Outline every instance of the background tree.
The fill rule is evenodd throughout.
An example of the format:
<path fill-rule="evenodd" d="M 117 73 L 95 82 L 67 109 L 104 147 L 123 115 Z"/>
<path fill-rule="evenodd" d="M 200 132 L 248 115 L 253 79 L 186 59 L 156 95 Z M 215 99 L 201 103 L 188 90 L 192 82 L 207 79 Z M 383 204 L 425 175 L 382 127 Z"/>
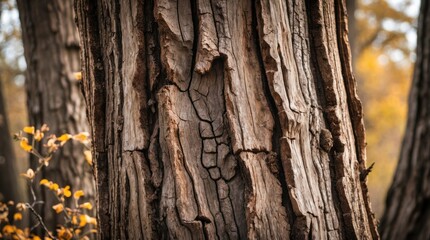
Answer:
<path fill-rule="evenodd" d="M 353 52 L 353 64 L 358 85 L 359 95 L 363 101 L 364 117 L 366 129 L 368 161 L 375 164 L 369 177 L 368 185 L 373 209 L 379 219 L 382 215 L 385 204 L 386 195 L 394 173 L 406 122 L 407 102 L 407 94 L 412 76 L 412 72 L 414 60 L 416 21 L 419 6 L 417 1 L 396 1 L 382 0 L 376 1 L 354 0 L 348 0 L 349 21 L 350 29 L 349 34 Z"/>
<path fill-rule="evenodd" d="M 409 97 L 409 106 L 407 126 L 401 150 L 399 162 L 394 179 L 387 197 L 387 207 L 381 223 L 382 239 L 428 239 L 430 235 L 430 217 L 429 206 L 430 193 L 429 178 L 430 166 L 429 159 L 430 157 L 428 143 L 430 140 L 430 127 L 429 129 L 430 115 L 428 104 L 430 98 L 429 94 L 430 90 L 429 82 L 430 44 L 429 40 L 430 36 L 430 3 L 422 0 L 418 28 L 417 59 L 414 72 L 413 81 Z"/>
<path fill-rule="evenodd" d="M 16 165 L 16 161 L 12 144 L 12 139 L 9 130 L 8 122 L 5 108 L 2 85 L 0 81 L 0 146 L 2 146 L 0 149 L 0 201 L 5 202 L 12 200 L 13 201 L 23 201 L 24 197 L 18 186 L 18 176 L 19 176 Z"/>
<path fill-rule="evenodd" d="M 26 67 L 21 38 L 21 31 L 18 12 L 15 1 L 11 0 L 1 0 L 0 5 L 3 17 L 1 18 L 0 25 L 0 79 L 3 85 L 4 104 L 5 104 L 7 111 L 9 127 L 11 133 L 14 133 L 20 130 L 24 126 L 28 124 L 28 117 L 24 85 L 25 81 L 24 72 Z M 28 154 L 22 151 L 18 144 L 13 144 L 18 164 L 17 164 L 20 172 L 25 172 L 28 168 Z M 25 180 L 20 181 L 25 184 Z"/>
<path fill-rule="evenodd" d="M 26 79 L 27 97 L 30 125 L 38 127 L 45 123 L 49 125 L 51 132 L 58 136 L 64 133 L 76 133 L 87 130 L 87 122 L 83 100 L 78 83 L 73 74 L 80 69 L 79 52 L 79 41 L 74 19 L 72 0 L 38 1 L 17 0 L 20 17 L 25 54 L 27 64 Z M 83 189 L 90 200 L 93 196 L 93 179 L 89 165 L 85 162 L 82 147 L 79 143 L 68 142 L 56 156 L 57 160 L 52 160 L 50 166 L 43 171 L 42 177 L 54 181 L 61 186 L 70 185 L 74 190 Z M 49 229 L 55 229 L 58 223 L 64 221 L 63 215 L 57 215 L 52 208 L 58 201 L 50 191 L 42 188 L 36 188 L 40 190 L 37 194 L 38 198 L 45 202 L 40 211 Z M 39 164 L 36 158 L 30 160 L 32 164 Z"/>
<path fill-rule="evenodd" d="M 100 230 L 102 239 L 130 238 L 135 239 L 151 239 L 166 238 L 189 239 L 218 238 L 283 239 L 287 236 L 296 239 L 365 239 L 378 238 L 365 183 L 365 142 L 361 104 L 357 97 L 348 47 L 346 9 L 344 1 L 254 1 L 106 1 L 77 0 L 76 7 L 82 44 L 84 87 L 94 144 Z"/>
<path fill-rule="evenodd" d="M 14 29 L 4 29 L 4 25 L 0 24 L 0 39 L 2 40 L 0 46 L 0 147 L 0 202 L 6 202 L 11 200 L 15 202 L 22 202 L 26 200 L 26 190 L 24 181 L 20 181 L 19 176 L 20 171 L 18 159 L 15 155 L 14 148 L 12 144 L 12 136 L 10 132 L 9 116 L 8 113 L 4 95 L 5 89 L 8 93 L 15 92 L 14 88 L 10 86 L 11 80 L 20 71 L 16 68 L 10 67 L 6 62 L 4 51 L 10 41 L 17 35 Z M 3 11 L 9 11 L 14 6 L 9 6 L 7 1 L 0 1 L 0 17 Z M 12 103 L 8 107 L 15 107 Z"/>

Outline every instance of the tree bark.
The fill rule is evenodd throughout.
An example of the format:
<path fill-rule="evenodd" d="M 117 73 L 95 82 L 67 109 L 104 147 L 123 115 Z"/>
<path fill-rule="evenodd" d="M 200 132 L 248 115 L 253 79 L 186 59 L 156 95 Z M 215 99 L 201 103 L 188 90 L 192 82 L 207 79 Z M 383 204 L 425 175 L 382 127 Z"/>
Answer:
<path fill-rule="evenodd" d="M 409 98 L 409 102 L 408 121 L 403 142 L 398 165 L 393 181 L 387 196 L 386 209 L 381 222 L 382 239 L 430 239 L 430 178 L 430 153 L 428 145 L 430 138 L 430 130 L 429 126 L 430 116 L 429 108 L 430 94 L 429 78 L 430 70 L 430 25 L 428 24 L 430 20 L 430 3 L 427 1 L 422 1 L 418 23 L 418 31 L 417 56 L 413 78 Z"/>
<path fill-rule="evenodd" d="M 75 4 L 81 39 L 85 95 L 94 145 L 99 222 L 101 239 L 299 239 L 378 239 L 374 217 L 370 209 L 365 178 L 365 142 L 361 103 L 357 97 L 348 44 L 346 6 L 343 1 L 245 1 L 202 0 L 192 1 L 98 1 L 78 0 Z"/>
<path fill-rule="evenodd" d="M 75 134 L 79 132 L 89 130 L 85 112 L 84 100 L 80 90 L 79 82 L 75 78 L 73 73 L 80 70 L 79 43 L 79 36 L 74 21 L 73 0 L 35 1 L 17 0 L 22 29 L 22 36 L 27 64 L 26 83 L 30 125 L 38 127 L 45 123 L 49 125 L 50 132 L 58 136 L 64 133 Z M 75 190 L 84 190 L 88 201 L 94 198 L 94 182 L 91 169 L 84 159 L 83 148 L 80 143 L 70 141 L 62 147 L 60 152 L 55 154 L 48 167 L 43 170 L 42 177 L 58 183 L 62 187 L 69 185 Z M 41 207 L 40 212 L 49 229 L 54 230 L 60 224 L 64 222 L 64 216 L 55 213 L 52 208 L 58 201 L 52 192 L 38 186 L 37 180 L 35 186 L 39 200 L 43 200 L 45 204 Z M 38 163 L 37 159 L 31 157 L 30 161 L 33 167 Z"/>

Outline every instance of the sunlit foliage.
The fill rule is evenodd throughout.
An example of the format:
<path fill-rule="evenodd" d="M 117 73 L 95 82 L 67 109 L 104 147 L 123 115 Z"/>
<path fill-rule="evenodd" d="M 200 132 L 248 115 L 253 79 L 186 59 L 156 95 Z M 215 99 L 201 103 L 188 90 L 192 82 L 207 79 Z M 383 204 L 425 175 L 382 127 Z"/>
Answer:
<path fill-rule="evenodd" d="M 36 176 L 41 173 L 42 169 L 49 166 L 51 160 L 56 151 L 69 141 L 77 141 L 83 144 L 87 149 L 83 154 L 89 164 L 92 164 L 91 154 L 88 152 L 89 134 L 84 132 L 73 135 L 67 133 L 57 137 L 55 134 L 47 134 L 50 128 L 44 124 L 39 130 L 32 126 L 24 127 L 19 133 L 15 134 L 15 138 L 22 150 L 35 156 L 38 163 L 35 169 L 29 168 L 25 173 L 21 173 L 21 176 L 26 179 L 31 192 L 32 198 L 30 202 L 20 203 L 15 203 L 11 201 L 4 203 L 0 202 L 0 238 L 5 239 L 41 239 L 41 237 L 34 234 L 34 230 L 38 228 L 42 228 L 49 239 L 89 239 L 89 236 L 96 233 L 97 220 L 90 216 L 93 208 L 93 204 L 89 202 L 82 202 L 81 199 L 85 194 L 82 190 L 72 190 L 71 186 L 62 186 L 47 179 L 43 179 L 35 183 Z M 65 220 L 63 224 L 54 229 L 48 229 L 40 213 L 37 212 L 35 206 L 44 202 L 36 198 L 35 187 L 43 187 L 48 189 L 58 200 L 56 204 L 52 206 L 52 210 L 59 214 L 63 215 Z M 27 227 L 22 228 L 20 224 L 23 218 L 23 211 L 29 211 L 38 221 L 35 226 Z M 15 212 L 11 217 L 10 215 L 10 208 L 14 208 Z M 68 204 L 68 198 L 73 198 L 72 204 Z M 42 150 L 38 152 L 38 145 L 43 146 Z M 92 225 L 92 228 L 86 228 L 87 225 Z"/>

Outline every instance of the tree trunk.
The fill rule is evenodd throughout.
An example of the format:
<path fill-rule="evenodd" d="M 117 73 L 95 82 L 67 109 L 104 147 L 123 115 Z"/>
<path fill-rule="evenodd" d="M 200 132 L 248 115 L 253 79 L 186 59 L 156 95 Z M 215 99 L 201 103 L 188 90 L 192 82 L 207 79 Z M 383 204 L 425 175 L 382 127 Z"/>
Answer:
<path fill-rule="evenodd" d="M 27 65 L 27 74 L 26 83 L 29 113 L 30 125 L 38 127 L 45 123 L 49 125 L 50 131 L 58 136 L 64 133 L 74 134 L 88 129 L 88 125 L 85 112 L 84 100 L 80 90 L 79 83 L 75 78 L 73 73 L 80 70 L 79 43 L 79 36 L 74 22 L 73 5 L 73 0 L 37 1 L 17 0 L 22 28 L 22 34 Z M 62 147 L 61 152 L 55 154 L 48 167 L 43 170 L 42 177 L 55 182 L 62 186 L 70 185 L 74 191 L 82 188 L 90 201 L 94 194 L 94 185 L 91 169 L 85 161 L 81 144 L 70 141 Z M 41 214 L 49 229 L 55 230 L 57 224 L 64 223 L 64 216 L 55 213 L 52 208 L 58 201 L 51 191 L 43 189 L 38 186 L 37 180 L 35 186 L 39 200 L 46 201 L 40 210 Z M 37 159 L 31 158 L 31 165 L 38 164 Z"/>
<path fill-rule="evenodd" d="M 428 23 L 430 20 L 430 3 L 427 1 L 422 1 L 421 5 L 420 16 L 418 22 L 418 30 L 417 57 L 415 65 L 415 69 L 409 97 L 409 104 L 408 121 L 403 142 L 398 165 L 391 187 L 387 195 L 386 209 L 381 224 L 382 239 L 430 239 L 430 158 L 430 150 L 428 144 L 430 140 L 430 111 L 428 103 L 430 100 L 430 80 L 429 76 L 430 72 L 430 26 Z"/>
<path fill-rule="evenodd" d="M 287 239 L 377 239 L 375 220 L 370 208 L 365 179 L 365 140 L 361 104 L 357 97 L 351 66 L 347 35 L 346 7 L 344 1 L 227 1 L 223 0 L 171 1 L 100 1 L 78 0 L 76 6 L 82 46 L 84 89 L 94 143 L 100 231 L 102 239 Z"/>
<path fill-rule="evenodd" d="M 355 65 L 357 55 L 358 57 L 357 46 L 357 29 L 356 22 L 355 13 L 357 6 L 357 0 L 346 0 L 347 11 L 348 15 L 348 36 L 350 44 L 352 62 L 353 64 L 353 70 L 355 70 Z"/>
<path fill-rule="evenodd" d="M 9 131 L 8 121 L 6 113 L 2 85 L 0 81 L 0 147 L 1 145 L 0 152 L 0 202 L 6 202 L 10 200 L 17 202 L 25 200 L 25 199 L 22 193 L 23 188 L 22 190 L 19 186 L 18 181 L 19 174 L 17 170 L 16 160 L 12 144 L 12 137 Z"/>

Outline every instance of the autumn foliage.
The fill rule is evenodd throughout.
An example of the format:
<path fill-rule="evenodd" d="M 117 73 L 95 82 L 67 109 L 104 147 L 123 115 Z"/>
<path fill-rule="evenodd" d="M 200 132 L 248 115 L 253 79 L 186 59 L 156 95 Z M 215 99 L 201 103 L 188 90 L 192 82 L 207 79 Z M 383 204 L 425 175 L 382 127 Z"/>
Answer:
<path fill-rule="evenodd" d="M 72 187 L 68 185 L 64 186 L 60 186 L 56 183 L 47 179 L 43 179 L 35 183 L 35 177 L 39 174 L 44 167 L 48 167 L 56 151 L 69 141 L 78 141 L 87 147 L 83 154 L 88 164 L 92 164 L 91 152 L 89 149 L 89 135 L 86 131 L 73 135 L 67 133 L 57 137 L 53 134 L 48 135 L 49 127 L 44 124 L 39 130 L 32 126 L 24 127 L 19 133 L 15 134 L 15 140 L 19 142 L 21 149 L 35 156 L 38 161 L 37 169 L 29 168 L 26 172 L 21 174 L 27 181 L 31 192 L 32 198 L 31 202 L 21 203 L 15 203 L 12 201 L 5 203 L 0 202 L 0 238 L 9 239 L 41 239 L 41 237 L 33 233 L 35 229 L 42 228 L 45 233 L 45 239 L 89 239 L 89 236 L 96 233 L 97 219 L 91 216 L 90 210 L 94 207 L 91 202 L 82 202 L 81 198 L 85 193 L 81 190 L 76 190 L 72 191 Z M 49 189 L 59 202 L 52 206 L 52 211 L 63 215 L 65 220 L 63 224 L 58 226 L 57 229 L 48 229 L 41 215 L 36 211 L 35 206 L 39 204 L 43 204 L 43 201 L 38 200 L 33 190 L 37 187 L 43 187 Z M 20 223 L 23 218 L 23 212 L 28 211 L 39 221 L 36 225 L 22 228 Z M 43 146 L 42 151 L 37 151 L 39 143 Z M 11 209 L 15 213 L 10 217 Z M 65 201 L 71 197 L 73 201 Z"/>

